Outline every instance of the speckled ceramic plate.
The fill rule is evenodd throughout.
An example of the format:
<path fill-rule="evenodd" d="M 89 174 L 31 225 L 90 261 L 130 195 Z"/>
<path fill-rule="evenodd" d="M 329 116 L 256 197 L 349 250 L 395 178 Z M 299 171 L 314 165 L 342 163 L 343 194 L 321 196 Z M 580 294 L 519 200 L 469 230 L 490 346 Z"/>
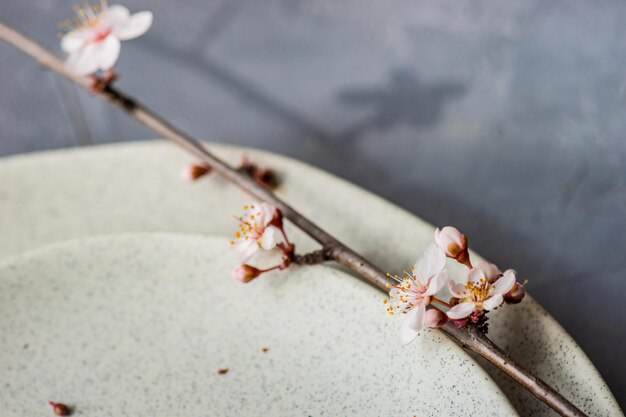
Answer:
<path fill-rule="evenodd" d="M 135 231 L 165 231 L 230 235 L 234 224 L 224 220 L 240 210 L 244 197 L 242 193 L 216 176 L 195 184 L 180 183 L 178 171 L 189 160 L 183 152 L 162 141 L 98 147 L 7 158 L 0 163 L 0 230 L 4 231 L 0 244 L 0 257 L 76 237 Z M 392 270 L 411 263 L 432 239 L 433 227 L 408 213 L 357 187 L 305 164 L 273 154 L 210 144 L 212 149 L 226 159 L 236 163 L 245 152 L 258 162 L 274 167 L 284 177 L 280 195 L 326 229 L 385 269 Z M 530 296 L 520 305 L 496 311 L 490 326 L 491 337 L 515 357 L 591 415 L 622 415 L 614 398 L 590 361 L 566 332 Z M 522 415 L 545 416 L 554 414 L 544 405 L 492 367 L 485 367 Z M 305 236 L 292 229 L 290 232 L 303 250 L 317 247 Z"/>
<path fill-rule="evenodd" d="M 330 266 L 295 268 L 288 274 L 274 274 L 245 286 L 229 277 L 233 259 L 227 254 L 228 239 L 154 234 L 92 238 L 59 244 L 5 262 L 0 268 L 0 361 L 3 388 L 0 392 L 3 415 L 22 416 L 42 415 L 49 399 L 72 404 L 80 416 L 297 416 L 470 415 L 493 416 L 517 415 L 505 396 L 478 365 L 439 332 L 425 332 L 417 342 L 404 349 L 397 344 L 396 329 L 382 312 L 380 292 Z"/>

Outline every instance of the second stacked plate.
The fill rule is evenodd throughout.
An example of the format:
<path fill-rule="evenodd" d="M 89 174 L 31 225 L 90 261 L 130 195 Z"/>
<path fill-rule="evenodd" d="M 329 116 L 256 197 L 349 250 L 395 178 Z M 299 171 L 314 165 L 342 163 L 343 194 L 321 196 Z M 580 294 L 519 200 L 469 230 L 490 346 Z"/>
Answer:
<path fill-rule="evenodd" d="M 243 193 L 214 175 L 194 184 L 181 182 L 177 174 L 188 159 L 182 152 L 165 143 L 155 142 L 55 152 L 9 158 L 0 163 L 0 229 L 7 238 L 0 240 L 0 259 L 25 251 L 74 238 L 130 232 L 172 232 L 230 236 L 234 228 L 231 215 L 238 213 L 246 199 Z M 282 177 L 280 196 L 331 233 L 385 269 L 396 270 L 411 264 L 433 238 L 434 227 L 385 201 L 344 181 L 302 163 L 272 154 L 210 144 L 211 149 L 233 163 L 237 163 L 245 152 L 256 162 L 276 169 Z M 491 320 L 490 335 L 501 347 L 591 415 L 622 415 L 614 398 L 590 361 L 571 338 L 530 296 L 520 305 L 496 311 Z M 485 366 L 487 370 L 522 415 L 544 416 L 553 414 L 548 408 L 491 366 Z M 315 243 L 295 229 L 287 229 L 302 251 L 316 248 Z"/>

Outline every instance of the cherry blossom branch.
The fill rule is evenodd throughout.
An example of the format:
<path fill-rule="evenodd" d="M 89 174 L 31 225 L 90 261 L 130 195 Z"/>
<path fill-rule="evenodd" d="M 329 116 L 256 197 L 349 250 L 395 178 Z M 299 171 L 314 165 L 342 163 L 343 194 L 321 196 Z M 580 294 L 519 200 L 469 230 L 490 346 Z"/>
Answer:
<path fill-rule="evenodd" d="M 326 261 L 332 260 L 329 253 L 325 249 L 321 249 L 302 255 L 294 254 L 292 261 L 297 264 L 304 265 L 312 265 L 322 263 Z"/>
<path fill-rule="evenodd" d="M 322 249 L 314 255 L 324 259 L 333 260 L 355 272 L 360 278 L 387 293 L 389 286 L 397 284 L 377 267 L 315 224 L 249 176 L 234 168 L 207 151 L 201 143 L 174 127 L 168 122 L 126 94 L 106 83 L 103 88 L 93 92 L 94 80 L 87 76 L 78 76 L 68 70 L 60 59 L 31 39 L 0 22 L 0 38 L 35 60 L 41 65 L 82 87 L 107 100 L 118 107 L 138 122 L 154 132 L 176 144 L 205 164 L 259 200 L 270 203 L 279 209 L 287 219 L 322 245 Z M 465 349 L 476 353 L 482 356 L 516 381 L 563 416 L 579 417 L 585 414 L 552 388 L 512 359 L 489 339 L 482 331 L 474 326 L 457 327 L 452 323 L 448 323 L 440 329 Z M 303 256 L 299 263 L 307 264 L 309 259 Z"/>

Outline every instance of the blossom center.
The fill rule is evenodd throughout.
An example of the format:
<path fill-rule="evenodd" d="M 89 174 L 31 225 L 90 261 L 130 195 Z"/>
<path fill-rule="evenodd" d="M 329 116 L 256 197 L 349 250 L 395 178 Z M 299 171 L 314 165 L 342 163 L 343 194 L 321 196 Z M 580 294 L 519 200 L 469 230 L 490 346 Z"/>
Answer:
<path fill-rule="evenodd" d="M 465 286 L 466 292 L 470 300 L 476 303 L 480 303 L 486 299 L 489 295 L 492 287 L 489 283 L 486 278 L 482 277 L 478 282 L 468 281 Z"/>
<path fill-rule="evenodd" d="M 94 30 L 94 33 L 92 37 L 91 42 L 96 43 L 98 43 L 106 39 L 111 33 L 111 32 L 110 28 L 103 27 L 99 27 Z"/>
<path fill-rule="evenodd" d="M 428 290 L 428 285 L 422 285 L 413 272 L 413 268 L 411 268 L 411 275 L 406 271 L 402 271 L 406 276 L 402 278 L 397 275 L 392 276 L 399 283 L 394 287 L 395 291 L 390 294 L 390 298 L 394 305 L 388 305 L 387 310 L 390 315 L 397 313 L 405 314 L 410 310 L 415 307 L 429 304 L 431 297 L 424 294 Z"/>
<path fill-rule="evenodd" d="M 239 222 L 239 230 L 235 234 L 235 239 L 253 240 L 257 242 L 259 246 L 266 227 L 264 224 L 258 224 L 262 217 L 260 211 L 253 214 L 247 214 L 242 217 L 235 217 Z M 248 210 L 248 206 L 244 206 L 244 210 Z M 255 209 L 254 204 L 249 209 Z M 231 245 L 236 242 L 231 241 Z"/>
<path fill-rule="evenodd" d="M 86 30 L 90 30 L 89 42 L 94 43 L 98 43 L 106 39 L 111 33 L 111 29 L 107 23 L 107 19 L 102 19 L 103 15 L 107 13 L 108 8 L 106 0 L 101 0 L 101 5 L 91 5 L 87 3 L 75 6 L 74 9 L 76 16 L 69 20 L 62 22 L 59 26 L 65 33 L 73 31 Z"/>

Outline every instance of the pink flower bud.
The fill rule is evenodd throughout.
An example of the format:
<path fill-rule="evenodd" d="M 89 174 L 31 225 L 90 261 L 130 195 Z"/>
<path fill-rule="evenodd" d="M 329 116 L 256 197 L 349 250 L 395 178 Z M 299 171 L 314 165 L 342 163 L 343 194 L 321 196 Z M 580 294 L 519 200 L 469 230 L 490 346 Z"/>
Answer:
<path fill-rule="evenodd" d="M 270 169 L 259 169 L 255 175 L 255 179 L 262 185 L 272 190 L 277 188 L 279 184 L 278 178 L 274 171 Z"/>
<path fill-rule="evenodd" d="M 447 257 L 457 260 L 458 262 L 466 265 L 471 269 L 471 264 L 469 260 L 468 245 L 468 241 L 467 236 L 463 234 L 457 229 L 451 226 L 447 226 L 440 229 L 436 229 L 435 234 L 435 240 L 440 249 L 444 251 Z"/>
<path fill-rule="evenodd" d="M 506 303 L 511 304 L 516 304 L 522 301 L 525 296 L 525 287 L 521 284 L 516 282 L 513 287 L 509 292 L 504 295 L 504 299 Z"/>
<path fill-rule="evenodd" d="M 268 168 L 264 168 L 251 161 L 245 156 L 244 156 L 238 170 L 247 174 L 251 177 L 258 183 L 263 186 L 269 189 L 275 189 L 279 184 L 279 180 L 276 174 L 272 169 Z"/>
<path fill-rule="evenodd" d="M 241 264 L 236 267 L 232 272 L 232 277 L 237 280 L 243 283 L 248 283 L 258 277 L 262 272 L 262 271 L 256 268 L 246 264 Z"/>
<path fill-rule="evenodd" d="M 180 174 L 181 178 L 191 182 L 196 180 L 207 174 L 211 171 L 211 168 L 205 165 L 190 164 L 184 167 Z"/>
<path fill-rule="evenodd" d="M 440 310 L 436 308 L 430 308 L 425 312 L 425 316 L 424 321 L 425 326 L 432 328 L 438 328 L 442 326 L 446 323 L 448 319 L 446 314 Z"/>

